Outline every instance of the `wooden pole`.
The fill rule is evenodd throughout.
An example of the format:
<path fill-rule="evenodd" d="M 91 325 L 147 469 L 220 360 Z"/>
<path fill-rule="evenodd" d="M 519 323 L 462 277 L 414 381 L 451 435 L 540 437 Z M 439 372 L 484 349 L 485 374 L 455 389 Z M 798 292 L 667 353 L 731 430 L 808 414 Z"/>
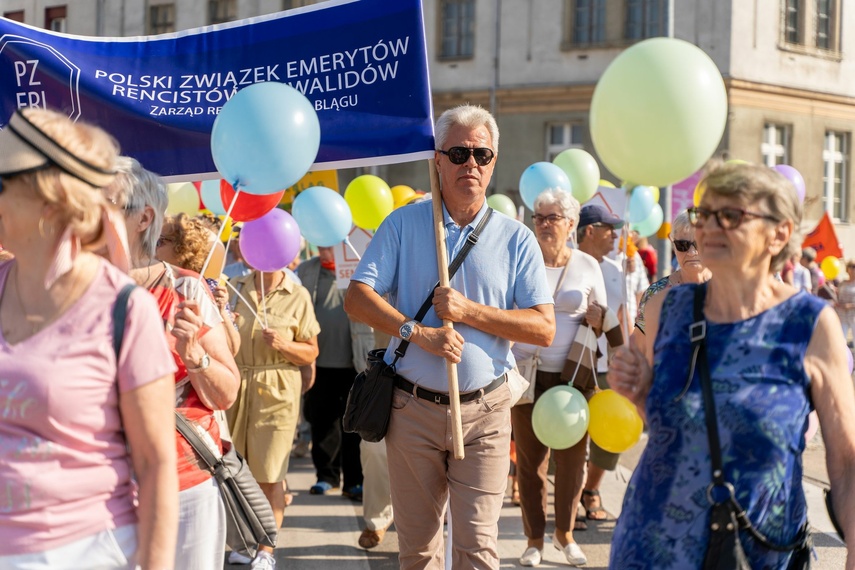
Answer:
<path fill-rule="evenodd" d="M 448 258 L 445 236 L 445 232 L 442 208 L 442 199 L 439 186 L 438 175 L 435 162 L 430 159 L 429 166 L 432 199 L 433 205 L 434 228 L 440 286 L 449 287 Z M 460 408 L 459 389 L 456 363 L 446 360 L 448 381 L 452 433 L 453 453 L 455 459 L 464 459 L 464 451 Z M 448 320 L 443 320 L 443 327 L 453 328 L 453 323 Z"/>

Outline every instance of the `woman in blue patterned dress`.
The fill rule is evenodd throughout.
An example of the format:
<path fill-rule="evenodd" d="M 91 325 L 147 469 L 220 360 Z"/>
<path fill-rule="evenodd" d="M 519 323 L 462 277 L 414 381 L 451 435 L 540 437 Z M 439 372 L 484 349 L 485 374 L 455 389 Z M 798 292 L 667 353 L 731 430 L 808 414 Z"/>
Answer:
<path fill-rule="evenodd" d="M 774 544 L 792 543 L 805 522 L 807 511 L 802 483 L 802 457 L 809 412 L 816 408 L 824 436 L 835 511 L 849 541 L 847 569 L 855 569 L 855 494 L 851 474 L 855 469 L 855 417 L 850 413 L 855 394 L 848 372 L 845 343 L 836 313 L 821 300 L 776 280 L 774 274 L 801 243 L 795 232 L 801 221 L 801 206 L 792 185 L 771 169 L 762 166 L 726 164 L 705 177 L 707 189 L 699 207 L 689 210 L 701 256 L 715 277 L 707 284 L 704 312 L 707 324 L 706 346 L 720 433 L 725 478 L 732 484 L 753 525 Z M 610 564 L 612 568 L 700 569 L 709 541 L 708 525 L 711 507 L 705 492 L 711 480 L 710 455 L 698 369 L 688 381 L 691 353 L 688 328 L 693 320 L 693 298 L 697 284 L 670 289 L 660 310 L 646 313 L 646 336 L 655 341 L 652 359 L 635 346 L 618 351 L 609 369 L 609 384 L 632 401 L 649 424 L 649 443 L 629 485 L 613 539 Z M 787 568 L 792 554 L 765 549 L 742 530 L 741 537 L 753 570 Z"/>

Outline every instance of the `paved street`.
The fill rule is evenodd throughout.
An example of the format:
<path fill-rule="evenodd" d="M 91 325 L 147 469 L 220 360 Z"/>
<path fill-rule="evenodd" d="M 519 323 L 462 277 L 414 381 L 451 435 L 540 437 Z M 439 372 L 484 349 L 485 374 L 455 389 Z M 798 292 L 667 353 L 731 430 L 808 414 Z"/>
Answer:
<path fill-rule="evenodd" d="M 358 548 L 357 541 L 362 528 L 361 505 L 350 501 L 337 493 L 325 496 L 311 496 L 307 490 L 315 481 L 310 458 L 293 458 L 288 480 L 295 497 L 293 504 L 286 509 L 284 527 L 279 536 L 279 546 L 276 551 L 277 568 L 300 570 L 373 570 L 397 568 L 397 536 L 392 527 L 379 547 L 370 551 Z M 805 483 L 810 509 L 810 521 L 817 530 L 815 541 L 818 558 L 814 567 L 820 570 L 835 570 L 844 567 L 845 549 L 833 532 L 822 498 L 821 485 L 827 486 L 824 452 L 819 435 L 809 446 L 804 458 L 806 474 Z M 613 519 L 605 522 L 589 521 L 589 529 L 575 535 L 589 561 L 587 568 L 607 568 L 610 542 L 614 525 L 613 517 L 619 515 L 621 502 L 628 478 L 643 448 L 643 441 L 622 458 L 622 466 L 616 475 L 606 475 L 603 485 L 604 505 Z M 517 559 L 526 547 L 519 508 L 512 505 L 508 497 L 501 516 L 499 542 L 502 568 L 518 568 Z M 541 568 L 568 568 L 560 553 L 551 546 L 548 537 Z M 551 536 L 553 529 L 551 512 L 547 524 L 547 535 Z M 230 569 L 239 570 L 247 566 L 226 566 Z"/>

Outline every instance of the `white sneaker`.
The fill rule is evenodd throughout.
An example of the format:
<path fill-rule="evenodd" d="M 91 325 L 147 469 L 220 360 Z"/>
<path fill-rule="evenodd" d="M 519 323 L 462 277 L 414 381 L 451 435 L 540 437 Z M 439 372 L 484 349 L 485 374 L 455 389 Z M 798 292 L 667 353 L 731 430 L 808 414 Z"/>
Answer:
<path fill-rule="evenodd" d="M 519 564 L 525 567 L 529 567 L 540 566 L 542 559 L 542 551 L 534 547 L 528 547 L 519 559 Z"/>
<path fill-rule="evenodd" d="M 562 547 L 555 534 L 553 537 L 553 544 L 556 549 L 560 550 L 564 554 L 567 561 L 571 566 L 578 566 L 587 564 L 587 559 L 583 552 L 577 543 L 573 542 L 568 543 L 566 546 Z"/>
<path fill-rule="evenodd" d="M 263 551 L 259 551 L 256 556 L 252 561 L 251 566 L 251 570 L 275 570 L 276 563 L 274 558 L 270 553 Z"/>
<path fill-rule="evenodd" d="M 247 565 L 252 562 L 252 558 L 244 555 L 237 551 L 231 551 L 228 558 L 228 563 L 232 565 Z"/>

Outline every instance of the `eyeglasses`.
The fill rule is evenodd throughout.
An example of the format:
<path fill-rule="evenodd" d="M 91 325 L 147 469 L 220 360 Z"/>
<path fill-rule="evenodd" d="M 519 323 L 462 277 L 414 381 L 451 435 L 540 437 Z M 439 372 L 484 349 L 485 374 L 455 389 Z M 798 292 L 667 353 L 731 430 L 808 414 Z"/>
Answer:
<path fill-rule="evenodd" d="M 562 220 L 566 219 L 566 217 L 555 214 L 548 215 L 546 216 L 538 214 L 534 214 L 532 218 L 535 224 L 540 225 L 544 224 L 551 225 L 555 224 Z"/>
<path fill-rule="evenodd" d="M 687 210 L 689 221 L 693 227 L 700 227 L 704 225 L 710 216 L 714 216 L 720 228 L 724 230 L 730 230 L 738 228 L 746 216 L 768 220 L 777 222 L 777 219 L 769 215 L 751 212 L 742 209 L 725 207 L 715 211 L 699 207 L 694 207 Z"/>
<path fill-rule="evenodd" d="M 168 243 L 173 243 L 173 239 L 166 237 L 162 236 L 161 235 L 156 242 L 156 248 L 159 248 Z"/>
<path fill-rule="evenodd" d="M 673 245 L 677 251 L 683 253 L 688 252 L 691 248 L 695 248 L 696 252 L 698 250 L 696 241 L 690 240 L 678 240 L 673 240 Z"/>
<path fill-rule="evenodd" d="M 458 146 L 447 149 L 448 151 L 441 150 L 437 151 L 447 156 L 452 164 L 461 165 L 465 163 L 469 160 L 470 156 L 474 156 L 477 166 L 486 166 L 492 161 L 495 155 L 492 149 L 488 148 L 472 148 Z"/>

